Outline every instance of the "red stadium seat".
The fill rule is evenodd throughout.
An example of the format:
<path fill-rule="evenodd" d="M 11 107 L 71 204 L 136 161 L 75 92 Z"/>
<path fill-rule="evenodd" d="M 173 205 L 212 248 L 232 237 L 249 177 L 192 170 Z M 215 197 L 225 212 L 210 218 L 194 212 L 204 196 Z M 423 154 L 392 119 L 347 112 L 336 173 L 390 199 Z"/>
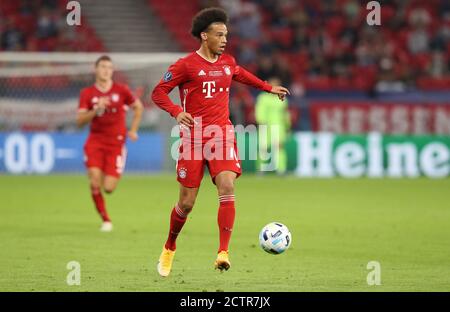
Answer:
<path fill-rule="evenodd" d="M 320 90 L 324 91 L 333 89 L 332 88 L 332 86 L 330 78 L 326 76 L 320 76 L 316 77 L 310 77 L 304 81 L 306 90 Z"/>
<path fill-rule="evenodd" d="M 430 91 L 449 90 L 450 88 L 450 77 L 442 78 L 422 77 L 421 77 L 417 79 L 416 83 L 418 87 L 419 88 L 426 91 Z"/>
<path fill-rule="evenodd" d="M 278 43 L 280 46 L 284 47 L 288 47 L 292 45 L 292 38 L 293 34 L 291 29 L 287 27 L 282 27 L 284 28 L 277 28 L 272 30 L 270 34 L 270 37 L 271 41 Z"/>

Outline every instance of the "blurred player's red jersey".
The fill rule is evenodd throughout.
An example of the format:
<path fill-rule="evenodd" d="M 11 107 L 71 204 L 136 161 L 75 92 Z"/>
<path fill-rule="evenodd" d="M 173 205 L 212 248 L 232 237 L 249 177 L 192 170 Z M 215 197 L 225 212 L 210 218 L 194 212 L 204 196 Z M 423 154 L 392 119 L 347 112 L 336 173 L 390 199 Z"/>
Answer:
<path fill-rule="evenodd" d="M 127 130 L 126 125 L 126 112 L 131 104 L 135 103 L 135 98 L 127 86 L 115 83 L 112 86 L 107 92 L 102 92 L 94 85 L 83 89 L 80 94 L 79 110 L 91 110 L 96 103 L 98 103 L 100 97 L 109 97 L 110 104 L 104 112 L 95 116 L 90 125 L 90 134 L 87 143 L 91 143 L 114 146 L 120 146 L 125 143 Z"/>
<path fill-rule="evenodd" d="M 223 127 L 231 124 L 229 117 L 229 93 L 232 80 L 246 84 L 265 91 L 271 91 L 271 86 L 247 71 L 236 64 L 235 58 L 227 54 L 221 54 L 215 62 L 211 62 L 205 59 L 197 53 L 193 52 L 187 56 L 180 59 L 168 69 L 163 78 L 155 88 L 152 97 L 155 103 L 174 117 L 183 111 L 190 113 L 194 118 L 198 117 L 202 117 L 202 126 L 215 125 Z M 176 105 L 169 99 L 168 95 L 178 85 L 180 96 L 182 106 Z"/>

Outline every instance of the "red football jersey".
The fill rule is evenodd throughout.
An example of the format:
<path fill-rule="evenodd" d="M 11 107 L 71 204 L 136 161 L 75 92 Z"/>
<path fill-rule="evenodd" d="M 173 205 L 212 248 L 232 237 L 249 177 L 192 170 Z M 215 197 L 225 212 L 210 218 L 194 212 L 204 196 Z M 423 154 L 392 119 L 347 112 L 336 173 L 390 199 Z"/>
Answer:
<path fill-rule="evenodd" d="M 191 114 L 195 118 L 201 117 L 202 125 L 203 128 L 209 125 L 217 125 L 223 127 L 227 125 L 231 125 L 229 118 L 229 99 L 230 87 L 233 80 L 246 84 L 265 91 L 270 91 L 272 87 L 267 83 L 263 81 L 236 64 L 235 58 L 227 54 L 221 54 L 215 62 L 211 62 L 200 56 L 196 51 L 187 56 L 178 60 L 175 64 L 171 65 L 159 83 L 153 91 L 152 96 L 153 101 L 160 107 L 175 117 L 181 112 L 185 111 Z M 179 87 L 181 106 L 173 103 L 167 95 L 177 86 Z"/>
<path fill-rule="evenodd" d="M 80 95 L 79 110 L 90 110 L 98 102 L 100 97 L 109 97 L 110 104 L 104 112 L 98 114 L 93 119 L 90 126 L 90 133 L 88 141 L 108 145 L 119 145 L 124 143 L 126 139 L 127 128 L 126 127 L 126 112 L 129 106 L 135 102 L 135 98 L 127 86 L 115 83 L 112 86 L 107 92 L 100 91 L 95 85 L 82 89 Z"/>

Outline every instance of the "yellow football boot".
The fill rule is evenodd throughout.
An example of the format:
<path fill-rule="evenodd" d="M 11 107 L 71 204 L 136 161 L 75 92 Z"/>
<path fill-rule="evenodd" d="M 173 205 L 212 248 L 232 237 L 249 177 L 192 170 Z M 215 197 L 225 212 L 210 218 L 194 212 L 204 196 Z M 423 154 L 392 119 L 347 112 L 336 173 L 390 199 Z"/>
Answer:
<path fill-rule="evenodd" d="M 219 269 L 222 273 L 223 270 L 227 270 L 230 268 L 231 264 L 229 258 L 228 251 L 222 251 L 218 253 L 215 263 L 215 269 Z"/>
<path fill-rule="evenodd" d="M 170 250 L 163 247 L 163 249 L 158 261 L 157 268 L 158 273 L 163 277 L 167 277 L 170 273 L 175 253 L 175 251 Z"/>

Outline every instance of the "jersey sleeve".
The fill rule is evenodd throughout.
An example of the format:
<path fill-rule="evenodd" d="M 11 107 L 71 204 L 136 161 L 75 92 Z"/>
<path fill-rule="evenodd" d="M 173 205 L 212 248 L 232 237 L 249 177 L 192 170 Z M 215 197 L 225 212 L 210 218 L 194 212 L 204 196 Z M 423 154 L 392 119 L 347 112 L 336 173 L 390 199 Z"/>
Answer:
<path fill-rule="evenodd" d="M 257 77 L 240 66 L 236 64 L 236 62 L 233 57 L 234 64 L 235 64 L 233 76 L 233 80 L 237 81 L 239 82 L 253 87 L 264 91 L 269 92 L 272 90 L 272 86 L 266 82 L 263 81 Z"/>
<path fill-rule="evenodd" d="M 135 96 L 133 94 L 127 85 L 124 85 L 123 87 L 124 103 L 129 106 L 130 105 L 132 105 L 136 100 Z"/>
<path fill-rule="evenodd" d="M 84 89 L 80 92 L 78 112 L 79 111 L 86 111 L 91 109 L 92 107 L 91 103 L 90 103 L 88 94 L 87 89 Z"/>
<path fill-rule="evenodd" d="M 169 67 L 168 71 L 165 73 L 163 77 L 154 89 L 152 93 L 152 101 L 162 109 L 168 112 L 172 117 L 176 118 L 179 113 L 183 112 L 182 107 L 173 103 L 169 97 L 169 93 L 176 87 L 182 84 L 187 80 L 186 67 L 185 62 L 181 59 Z"/>

